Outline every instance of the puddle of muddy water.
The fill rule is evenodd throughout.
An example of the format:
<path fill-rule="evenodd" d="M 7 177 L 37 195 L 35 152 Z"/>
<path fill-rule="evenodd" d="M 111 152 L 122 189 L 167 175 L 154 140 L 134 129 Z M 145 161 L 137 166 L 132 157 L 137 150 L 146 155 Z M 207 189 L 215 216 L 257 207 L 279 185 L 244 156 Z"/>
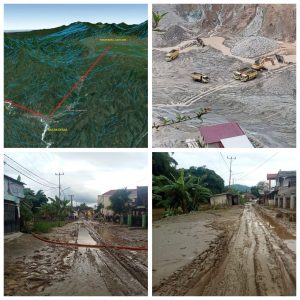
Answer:
<path fill-rule="evenodd" d="M 288 245 L 293 243 L 287 241 L 294 241 L 295 243 L 295 236 L 288 232 L 284 227 L 279 224 L 271 217 L 263 213 L 260 215 L 265 219 L 266 223 L 271 230 L 277 234 L 280 239 L 284 240 L 287 245 Z"/>
<path fill-rule="evenodd" d="M 91 237 L 87 229 L 81 226 L 78 232 L 78 236 L 77 243 L 80 244 L 96 245 L 97 244 L 95 240 Z"/>

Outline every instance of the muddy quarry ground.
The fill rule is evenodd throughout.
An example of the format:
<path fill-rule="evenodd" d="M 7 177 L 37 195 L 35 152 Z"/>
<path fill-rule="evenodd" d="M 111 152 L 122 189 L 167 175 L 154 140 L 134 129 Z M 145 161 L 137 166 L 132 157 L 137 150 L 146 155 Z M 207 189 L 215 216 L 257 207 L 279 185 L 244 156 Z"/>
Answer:
<path fill-rule="evenodd" d="M 153 11 L 168 12 L 159 24 L 159 29 L 153 33 L 153 123 L 162 124 L 162 118 L 176 119 L 176 114 L 192 116 L 202 108 L 209 107 L 212 111 L 205 115 L 202 123 L 198 120 L 192 120 L 179 124 L 153 129 L 153 147 L 186 147 L 186 139 L 199 138 L 199 126 L 210 125 L 235 121 L 239 123 L 255 147 L 296 147 L 296 57 L 294 5 L 198 5 L 154 5 Z M 284 63 L 275 62 L 274 67 L 269 61 L 265 66 L 268 70 L 260 71 L 256 79 L 246 82 L 235 81 L 232 75 L 234 71 L 246 66 L 251 66 L 255 59 L 265 56 L 270 56 L 274 58 L 274 54 L 281 54 L 284 58 Z M 210 82 L 206 84 L 193 81 L 190 75 L 193 71 L 207 74 L 210 78 Z M 177 59 L 166 63 L 165 56 L 169 50 L 182 48 Z M 197 37 L 201 37 L 206 46 L 202 48 L 197 46 L 185 47 Z"/>
<path fill-rule="evenodd" d="M 41 241 L 28 234 L 24 234 L 13 240 L 5 242 L 5 272 L 4 281 L 5 295 L 40 296 L 89 296 L 116 295 L 120 296 L 127 295 L 147 295 L 147 251 L 135 251 L 70 247 L 50 244 Z M 104 224 L 88 221 L 80 221 L 71 223 L 63 227 L 55 229 L 50 234 L 43 234 L 47 239 L 59 241 L 93 245 L 97 244 L 118 245 L 136 247 L 147 246 L 147 230 L 130 230 L 124 226 Z"/>
<path fill-rule="evenodd" d="M 219 296 L 296 295 L 296 224 L 282 218 L 280 222 L 276 217 L 278 211 L 249 204 L 244 206 L 234 206 L 228 209 L 210 210 L 203 212 L 197 212 L 186 215 L 169 217 L 153 223 L 153 295 L 196 295 Z"/>

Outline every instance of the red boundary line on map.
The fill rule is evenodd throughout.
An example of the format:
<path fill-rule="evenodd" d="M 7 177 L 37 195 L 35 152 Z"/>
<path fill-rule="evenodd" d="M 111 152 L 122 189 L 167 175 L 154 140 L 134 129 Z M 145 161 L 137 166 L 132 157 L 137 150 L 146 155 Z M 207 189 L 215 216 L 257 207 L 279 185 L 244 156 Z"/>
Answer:
<path fill-rule="evenodd" d="M 49 116 L 52 117 L 55 112 L 56 112 L 72 93 L 77 87 L 81 81 L 83 81 L 88 75 L 96 66 L 101 60 L 104 56 L 111 48 L 112 47 L 108 47 L 97 59 L 90 67 L 87 71 L 72 87 L 69 91 L 62 99 L 57 105 L 50 113 Z M 47 117 L 47 116 L 38 112 L 36 112 L 30 109 L 23 106 L 8 99 L 4 99 L 5 102 L 9 103 L 14 106 L 24 110 L 31 113 L 32 114 L 41 117 Z"/>

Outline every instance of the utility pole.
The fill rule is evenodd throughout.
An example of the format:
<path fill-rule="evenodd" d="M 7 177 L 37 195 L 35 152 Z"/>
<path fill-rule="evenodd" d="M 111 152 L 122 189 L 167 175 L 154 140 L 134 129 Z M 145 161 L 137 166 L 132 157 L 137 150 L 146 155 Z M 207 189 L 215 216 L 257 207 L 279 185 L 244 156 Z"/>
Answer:
<path fill-rule="evenodd" d="M 232 160 L 234 160 L 237 158 L 235 157 L 231 157 L 233 156 L 229 157 L 227 155 L 227 159 L 231 160 L 230 161 L 230 165 L 229 176 L 229 185 L 228 185 L 230 189 L 231 182 L 232 168 Z"/>
<path fill-rule="evenodd" d="M 69 195 L 71 198 L 71 206 L 73 209 L 73 199 L 74 195 Z"/>
<path fill-rule="evenodd" d="M 59 176 L 59 198 L 60 200 L 61 192 L 61 187 L 60 180 L 60 176 L 64 175 L 64 173 L 60 173 L 60 171 L 57 175 L 57 173 L 54 174 Z"/>

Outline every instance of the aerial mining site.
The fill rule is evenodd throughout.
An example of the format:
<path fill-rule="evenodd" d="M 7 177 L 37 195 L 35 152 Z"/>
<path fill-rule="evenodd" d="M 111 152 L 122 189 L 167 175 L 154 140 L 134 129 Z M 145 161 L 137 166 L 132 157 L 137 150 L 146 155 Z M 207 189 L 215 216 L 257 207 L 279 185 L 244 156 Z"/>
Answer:
<path fill-rule="evenodd" d="M 246 4 L 215 4 L 211 5 L 195 4 L 163 4 L 153 6 L 153 125 L 153 147 L 193 147 L 220 147 L 229 148 L 233 147 L 288 148 L 296 146 L 296 5 Z"/>

